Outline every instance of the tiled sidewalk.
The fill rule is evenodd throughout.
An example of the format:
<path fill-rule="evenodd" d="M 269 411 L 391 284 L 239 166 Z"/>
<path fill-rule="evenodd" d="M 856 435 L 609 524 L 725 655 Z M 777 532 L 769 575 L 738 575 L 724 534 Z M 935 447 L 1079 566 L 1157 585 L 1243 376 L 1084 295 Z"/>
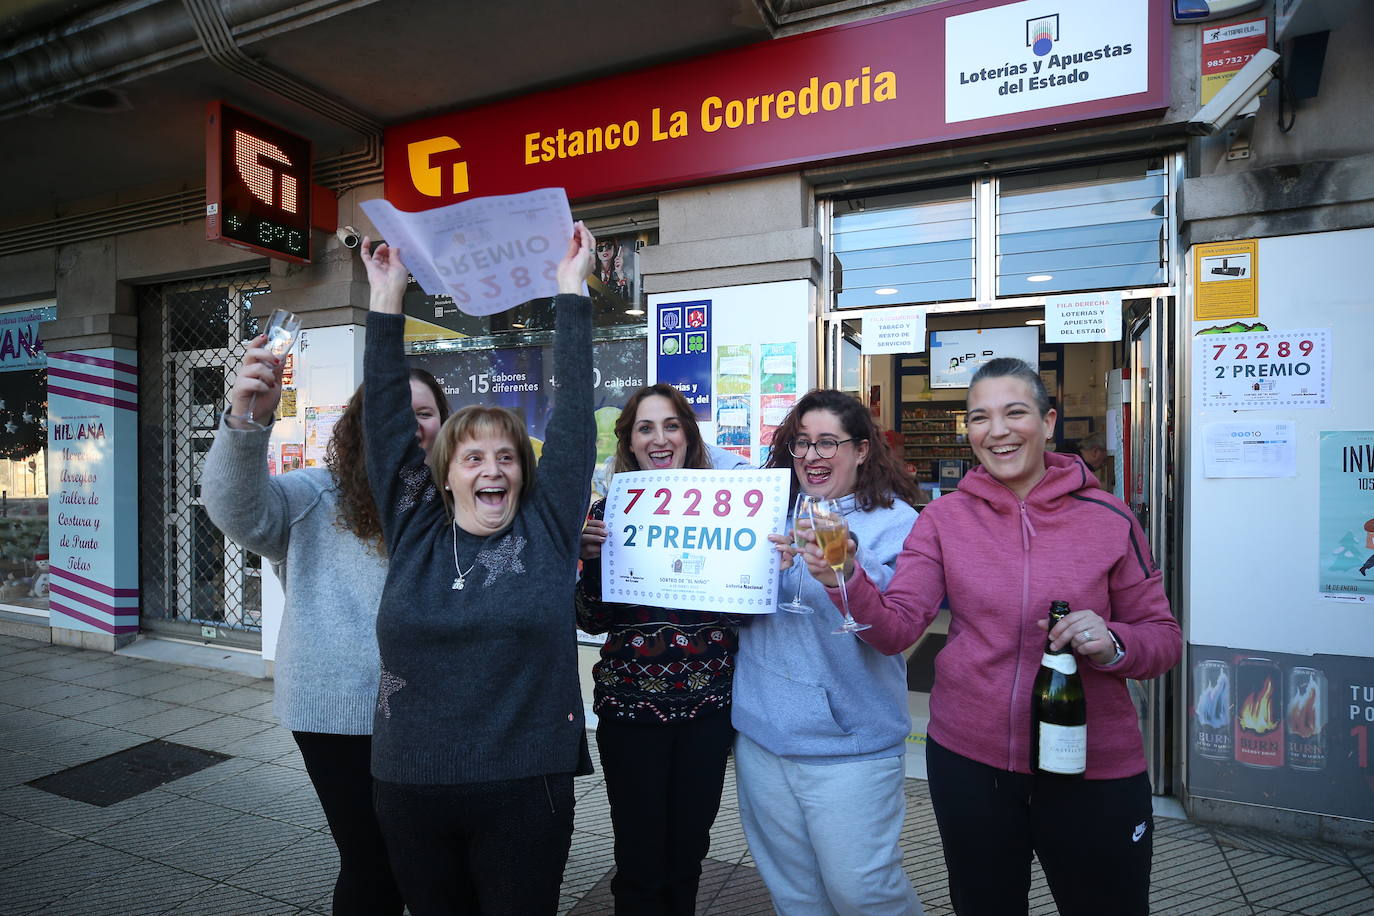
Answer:
<path fill-rule="evenodd" d="M 290 734 L 275 725 L 270 714 L 271 683 L 243 675 L 57 647 L 0 635 L 0 914 L 275 914 L 328 913 L 336 855 Z M 1374 852 L 1292 840 L 1256 832 L 1157 818 L 1153 911 L 1162 914 L 1374 914 Z M 221 752 L 231 759 L 104 809 L 25 786 L 25 782 L 155 739 Z M 563 913 L 609 913 L 608 873 L 612 865 L 611 829 L 602 784 L 595 776 L 580 781 L 576 831 L 563 887 Z M 702 884 L 699 913 L 760 914 L 773 912 L 748 852 L 736 812 L 731 774 Z M 909 811 L 903 839 L 905 865 L 931 916 L 951 914 L 939 845 L 924 781 L 907 780 Z M 1056 912 L 1043 882 L 1036 880 L 1032 914 Z"/>

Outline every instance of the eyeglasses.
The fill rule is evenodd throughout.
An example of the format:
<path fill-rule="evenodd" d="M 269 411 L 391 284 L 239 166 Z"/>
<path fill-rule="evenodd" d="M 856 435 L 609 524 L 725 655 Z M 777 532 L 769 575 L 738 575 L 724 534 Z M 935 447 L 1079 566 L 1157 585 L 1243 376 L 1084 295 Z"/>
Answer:
<path fill-rule="evenodd" d="M 793 458 L 804 459 L 813 447 L 816 452 L 817 456 L 824 459 L 833 457 L 837 452 L 840 445 L 847 442 L 855 441 L 854 437 L 841 440 L 830 438 L 822 438 L 814 442 L 807 438 L 803 437 L 792 440 L 789 444 L 788 449 Z"/>
<path fill-rule="evenodd" d="M 598 240 L 595 247 L 597 251 L 610 251 L 614 246 L 615 242 L 604 240 Z"/>

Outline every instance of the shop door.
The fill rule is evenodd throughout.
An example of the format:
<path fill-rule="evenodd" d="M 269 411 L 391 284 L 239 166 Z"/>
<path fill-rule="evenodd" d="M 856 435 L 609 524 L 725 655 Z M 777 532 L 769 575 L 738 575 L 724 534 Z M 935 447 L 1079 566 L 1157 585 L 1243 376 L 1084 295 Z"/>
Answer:
<path fill-rule="evenodd" d="M 1173 379 L 1174 297 L 1155 297 L 1125 301 L 1123 415 L 1125 426 L 1123 496 L 1146 533 L 1155 561 L 1163 572 L 1165 586 L 1176 614 L 1180 606 L 1176 584 L 1178 565 L 1172 551 L 1178 542 L 1175 532 L 1175 463 Z M 1150 778 L 1156 794 L 1170 794 L 1179 783 L 1174 749 L 1179 719 L 1176 702 L 1179 675 L 1172 673 L 1154 681 L 1130 684 L 1140 720 Z"/>
<path fill-rule="evenodd" d="M 234 372 L 258 326 L 250 313 L 253 298 L 269 290 L 264 274 L 245 274 L 145 287 L 140 292 L 140 528 L 141 628 L 168 636 L 192 639 L 213 638 L 220 644 L 257 650 L 261 644 L 261 559 L 223 536 L 210 521 L 201 500 L 201 473 Z"/>

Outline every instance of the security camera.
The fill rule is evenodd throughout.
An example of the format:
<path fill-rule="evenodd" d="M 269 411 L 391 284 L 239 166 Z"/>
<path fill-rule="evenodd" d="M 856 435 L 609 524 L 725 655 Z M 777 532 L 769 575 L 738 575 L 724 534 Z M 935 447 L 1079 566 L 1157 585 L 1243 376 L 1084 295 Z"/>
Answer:
<path fill-rule="evenodd" d="M 358 231 L 351 226 L 343 226 L 337 229 L 336 234 L 341 243 L 348 249 L 356 248 L 360 243 L 361 237 Z"/>
<path fill-rule="evenodd" d="M 1241 70 L 1234 74 L 1221 90 L 1187 122 L 1187 130 L 1193 134 L 1205 136 L 1217 134 L 1223 130 L 1236 118 L 1253 116 L 1258 110 L 1259 103 L 1258 96 L 1273 79 L 1273 68 L 1281 56 L 1271 49 L 1261 49 Z"/>

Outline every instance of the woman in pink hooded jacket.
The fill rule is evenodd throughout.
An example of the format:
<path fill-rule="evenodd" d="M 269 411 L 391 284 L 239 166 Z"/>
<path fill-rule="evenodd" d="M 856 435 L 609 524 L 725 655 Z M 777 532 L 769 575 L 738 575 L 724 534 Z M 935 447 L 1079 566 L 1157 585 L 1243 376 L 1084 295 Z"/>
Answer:
<path fill-rule="evenodd" d="M 959 915 L 1027 913 L 1032 852 L 1039 858 L 1061 914 L 1147 914 L 1152 840 L 1151 794 L 1135 710 L 1125 680 L 1158 677 L 1179 661 L 1182 640 L 1142 530 L 1125 504 L 1103 490 L 1079 458 L 1045 452 L 1056 418 L 1038 374 L 1021 360 L 997 358 L 977 371 L 969 388 L 967 420 L 970 444 L 981 465 L 922 513 L 903 546 L 892 582 L 881 592 L 858 566 L 844 572 L 853 616 L 872 626 L 860 638 L 887 654 L 901 652 L 919 638 L 947 598 L 951 614 L 947 644 L 937 656 L 926 749 L 930 790 L 945 853 L 952 903 Z M 1066 600 L 1074 610 L 1048 633 L 1053 649 L 1069 646 L 1078 657 L 1088 715 L 1085 779 L 1033 774 L 1031 768 L 1031 691 L 1047 638 L 1048 610 L 1054 600 Z M 832 587 L 837 581 L 812 544 L 806 558 L 811 574 Z"/>

